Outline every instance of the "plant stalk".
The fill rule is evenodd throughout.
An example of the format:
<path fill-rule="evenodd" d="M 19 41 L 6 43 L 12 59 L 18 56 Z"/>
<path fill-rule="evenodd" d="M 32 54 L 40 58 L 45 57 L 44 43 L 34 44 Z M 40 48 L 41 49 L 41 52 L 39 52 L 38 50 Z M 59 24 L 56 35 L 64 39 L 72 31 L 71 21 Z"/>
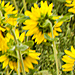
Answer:
<path fill-rule="evenodd" d="M 74 75 L 74 71 L 71 71 L 71 75 Z"/>
<path fill-rule="evenodd" d="M 19 50 L 16 50 L 17 56 L 17 62 L 18 70 L 17 68 L 18 72 L 18 75 L 20 75 L 20 55 Z M 12 35 L 14 36 L 14 41 L 15 39 L 16 44 L 18 44 L 15 33 L 11 28 Z"/>
<path fill-rule="evenodd" d="M 22 66 L 22 71 L 23 75 L 26 75 L 24 65 L 22 55 L 20 50 L 20 58 Z"/>
<path fill-rule="evenodd" d="M 57 71 L 57 75 L 59 75 L 59 67 L 58 62 L 57 53 L 55 41 L 54 40 L 53 45 L 54 54 L 56 65 Z"/>
<path fill-rule="evenodd" d="M 18 8 L 15 0 L 12 0 L 16 9 L 17 11 L 18 9 Z"/>
<path fill-rule="evenodd" d="M 20 59 L 19 50 L 16 50 L 18 59 L 17 60 L 18 70 L 17 68 L 18 72 L 18 75 L 20 75 Z"/>
<path fill-rule="evenodd" d="M 26 11 L 26 1 L 24 0 L 22 0 L 24 8 L 24 11 Z"/>
<path fill-rule="evenodd" d="M 57 75 L 59 75 L 59 65 L 58 64 L 57 53 L 55 41 L 53 41 L 53 47 L 55 60 L 56 63 Z M 52 38 L 54 38 L 53 30 L 52 23 L 49 21 L 48 21 L 50 25 L 51 35 L 52 33 Z"/>

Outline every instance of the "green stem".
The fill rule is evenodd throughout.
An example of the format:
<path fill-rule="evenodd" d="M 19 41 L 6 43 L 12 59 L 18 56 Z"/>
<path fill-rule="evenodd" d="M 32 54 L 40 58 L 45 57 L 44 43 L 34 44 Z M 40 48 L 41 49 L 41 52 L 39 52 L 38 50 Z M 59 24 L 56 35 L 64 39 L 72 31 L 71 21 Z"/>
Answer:
<path fill-rule="evenodd" d="M 10 75 L 11 75 L 11 74 L 13 70 L 11 70 L 9 74 Z"/>
<path fill-rule="evenodd" d="M 54 40 L 53 45 L 54 54 L 56 65 L 57 71 L 57 75 L 59 75 L 59 68 L 57 56 L 57 53 L 55 41 Z"/>
<path fill-rule="evenodd" d="M 12 0 L 16 9 L 17 11 L 18 9 L 18 8 L 15 0 Z"/>
<path fill-rule="evenodd" d="M 26 75 L 24 65 L 22 55 L 20 50 L 20 58 L 22 66 L 22 71 L 23 75 Z"/>
<path fill-rule="evenodd" d="M 16 50 L 17 56 L 17 63 L 18 69 L 17 69 L 18 71 L 18 75 L 20 75 L 20 57 L 19 53 L 20 55 L 19 50 Z M 14 36 L 14 41 L 15 39 L 16 44 L 18 44 L 15 33 L 11 28 L 12 35 Z"/>
<path fill-rule="evenodd" d="M 19 50 L 16 50 L 18 59 L 17 60 L 18 70 L 17 68 L 18 72 L 18 75 L 20 75 L 20 61 Z"/>
<path fill-rule="evenodd" d="M 16 36 L 14 30 L 10 29 L 12 34 L 14 37 L 14 39 L 17 45 L 17 41 Z"/>
<path fill-rule="evenodd" d="M 20 11 L 21 14 L 24 8 L 24 5 Z"/>
<path fill-rule="evenodd" d="M 54 54 L 56 65 L 57 71 L 57 75 L 59 75 L 59 68 L 57 56 L 57 53 L 55 41 L 53 41 L 53 46 Z M 48 20 L 48 24 L 49 23 L 52 36 L 52 38 L 54 38 L 53 31 L 52 23 Z"/>
<path fill-rule="evenodd" d="M 74 71 L 71 71 L 71 75 L 74 75 Z"/>
<path fill-rule="evenodd" d="M 22 0 L 24 8 L 24 11 L 26 11 L 26 4 L 25 0 Z"/>
<path fill-rule="evenodd" d="M 4 73 L 0 74 L 3 75 L 3 74 Z"/>
<path fill-rule="evenodd" d="M 11 75 L 9 73 L 9 69 L 7 65 L 6 71 L 6 75 Z"/>

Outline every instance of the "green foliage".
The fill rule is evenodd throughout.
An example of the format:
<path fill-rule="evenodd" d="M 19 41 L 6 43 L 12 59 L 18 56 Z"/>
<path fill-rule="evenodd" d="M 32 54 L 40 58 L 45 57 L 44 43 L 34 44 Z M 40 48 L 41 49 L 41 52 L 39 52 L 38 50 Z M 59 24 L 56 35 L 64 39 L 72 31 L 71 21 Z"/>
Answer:
<path fill-rule="evenodd" d="M 51 42 L 48 42 L 47 44 L 45 43 L 44 43 L 40 45 L 36 45 L 36 51 L 40 52 L 41 54 L 39 64 L 34 68 L 40 70 L 42 71 L 43 70 L 48 70 L 50 74 L 51 74 L 55 75 L 56 73 L 55 66 L 53 53 L 53 49 L 51 45 L 51 44 L 48 45 L 48 43 L 49 43 Z"/>
<path fill-rule="evenodd" d="M 71 72 L 63 72 L 61 67 L 64 62 L 62 62 L 62 59 L 61 61 L 63 54 L 64 56 L 64 50 L 67 49 L 68 49 L 73 45 L 75 49 L 75 15 L 72 15 L 72 13 L 68 13 L 68 9 L 65 5 L 65 0 L 47 0 L 48 1 L 48 4 L 53 2 L 54 7 L 53 7 L 54 9 L 52 10 L 53 14 L 61 16 L 59 15 L 63 15 L 57 20 L 57 22 L 64 21 L 63 25 L 61 27 L 62 31 L 63 32 L 59 33 L 59 36 L 53 39 L 54 38 L 50 38 L 45 32 L 44 35 L 45 39 L 47 39 L 47 42 L 43 42 L 42 44 L 38 45 L 35 44 L 37 43 L 33 43 L 35 42 L 31 40 L 31 37 L 26 37 L 25 35 L 25 38 L 24 43 L 22 43 L 18 41 L 19 43 L 17 46 L 14 41 L 10 39 L 10 41 L 8 43 L 8 47 L 9 47 L 7 55 L 10 55 L 16 58 L 17 58 L 16 54 L 12 51 L 16 49 L 16 48 L 21 50 L 23 55 L 25 52 L 23 51 L 29 48 L 29 47 L 35 49 L 36 51 L 41 53 L 40 58 L 39 64 L 38 65 L 34 65 L 35 67 L 35 69 L 34 70 L 30 70 L 29 74 L 27 73 L 27 75 L 31 74 L 29 75 L 56 75 L 56 68 L 54 56 L 53 47 L 52 49 L 53 45 L 52 42 L 55 41 L 56 41 L 56 45 L 59 65 L 61 66 L 59 66 L 60 68 L 60 74 L 63 75 L 71 75 Z M 29 19 L 29 17 L 24 15 L 23 5 L 22 0 L 16 0 L 16 1 L 18 8 L 18 9 L 20 13 L 16 16 L 13 14 L 9 14 L 8 17 L 17 18 L 17 21 L 19 25 L 19 27 L 17 27 L 21 32 L 22 30 L 23 22 L 27 19 Z M 26 6 L 27 10 L 32 10 L 30 9 L 32 5 L 33 7 L 33 3 L 35 3 L 36 2 L 40 8 L 40 2 L 41 0 L 30 0 L 26 0 Z M 4 27 L 9 27 L 10 29 L 14 28 L 8 24 L 5 24 L 3 20 L 6 18 L 4 16 L 3 18 L 1 11 L 0 12 L 0 19 L 1 23 L 0 24 L 3 23 L 4 23 Z M 43 24 L 42 28 L 43 27 L 44 28 L 51 24 L 47 19 Z M 2 64 L 0 64 L 0 74 L 2 74 L 4 70 L 2 70 Z M 5 3 L 6 3 L 10 1 L 11 5 L 12 4 L 13 4 L 12 0 L 11 1 L 10 0 L 6 0 Z M 0 6 L 0 11 L 1 9 L 3 13 L 4 13 L 3 9 L 5 8 L 1 7 Z M 17 75 L 13 70 L 12 75 Z M 5 72 L 4 72 L 4 75 L 7 73 Z M 1 52 L 0 52 L 1 55 L 3 53 Z M 43 1 L 47 1 L 46 0 L 42 0 Z"/>
<path fill-rule="evenodd" d="M 72 14 L 68 13 L 65 15 L 60 17 L 57 21 L 58 22 L 62 22 L 60 21 L 64 22 L 68 20 L 75 15 L 70 15 Z"/>
<path fill-rule="evenodd" d="M 30 47 L 24 44 L 19 44 L 21 45 L 17 45 L 17 48 L 22 51 L 24 51 Z"/>
<path fill-rule="evenodd" d="M 35 43 L 31 40 L 30 40 L 27 42 L 24 43 L 30 47 L 32 47 L 34 44 Z"/>
<path fill-rule="evenodd" d="M 53 38 L 49 37 L 47 33 L 44 33 L 45 40 L 46 39 L 49 41 L 56 41 L 60 38 Z"/>

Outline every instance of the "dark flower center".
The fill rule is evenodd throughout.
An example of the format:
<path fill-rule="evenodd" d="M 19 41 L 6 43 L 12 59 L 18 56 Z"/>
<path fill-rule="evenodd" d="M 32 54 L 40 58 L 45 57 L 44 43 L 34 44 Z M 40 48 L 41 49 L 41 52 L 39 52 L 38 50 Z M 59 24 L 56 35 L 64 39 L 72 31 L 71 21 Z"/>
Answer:
<path fill-rule="evenodd" d="M 17 62 L 17 58 L 16 58 L 12 56 L 8 56 L 9 60 L 15 62 Z"/>

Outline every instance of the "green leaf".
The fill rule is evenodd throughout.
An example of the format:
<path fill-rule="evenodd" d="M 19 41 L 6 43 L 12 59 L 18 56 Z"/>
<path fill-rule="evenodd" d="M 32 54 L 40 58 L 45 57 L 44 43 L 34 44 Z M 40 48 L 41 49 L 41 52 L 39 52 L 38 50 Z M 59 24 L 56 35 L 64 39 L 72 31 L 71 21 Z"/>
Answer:
<path fill-rule="evenodd" d="M 13 50 L 12 51 L 15 50 L 15 46 L 12 46 L 7 50 L 11 50 L 9 51 Z"/>
<path fill-rule="evenodd" d="M 17 18 L 17 22 L 20 23 L 26 22 L 24 21 L 30 18 L 27 16 L 23 16 L 25 17 Z"/>
<path fill-rule="evenodd" d="M 18 45 L 17 46 L 17 47 L 19 50 L 24 51 L 29 48 L 29 46 L 22 44 Z"/>
<path fill-rule="evenodd" d="M 57 41 L 59 39 L 57 38 L 53 38 L 49 37 L 47 33 L 44 33 L 45 40 L 46 39 L 49 41 Z"/>
<path fill-rule="evenodd" d="M 60 17 L 61 18 L 57 19 L 57 23 L 58 22 L 64 21 L 63 22 L 69 19 L 74 16 L 75 15 L 73 15 L 69 13 L 65 15 Z"/>
<path fill-rule="evenodd" d="M 16 51 L 9 51 L 6 53 L 7 56 L 11 56 L 17 58 L 17 56 L 15 52 Z"/>
<path fill-rule="evenodd" d="M 12 17 L 10 18 L 16 18 L 15 14 L 8 14 L 8 18 Z"/>
<path fill-rule="evenodd" d="M 14 39 L 13 41 L 11 38 L 7 44 L 7 45 L 10 49 L 11 45 L 13 48 L 13 45 L 15 45 Z"/>
<path fill-rule="evenodd" d="M 27 42 L 24 43 L 30 47 L 32 47 L 34 44 L 35 43 L 31 40 L 30 40 Z"/>

